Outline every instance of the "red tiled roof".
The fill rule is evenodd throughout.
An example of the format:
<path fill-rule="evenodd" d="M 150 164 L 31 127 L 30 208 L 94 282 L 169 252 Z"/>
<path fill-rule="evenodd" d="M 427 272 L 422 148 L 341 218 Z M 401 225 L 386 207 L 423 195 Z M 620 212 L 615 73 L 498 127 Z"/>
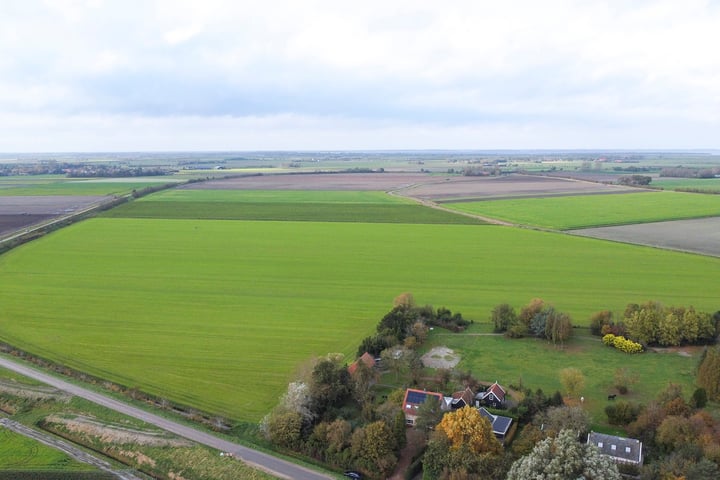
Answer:
<path fill-rule="evenodd" d="M 361 357 L 351 364 L 348 368 L 348 372 L 353 375 L 357 368 L 358 362 L 362 361 L 364 364 L 370 368 L 373 368 L 375 365 L 375 360 L 372 355 L 370 355 L 367 351 Z"/>

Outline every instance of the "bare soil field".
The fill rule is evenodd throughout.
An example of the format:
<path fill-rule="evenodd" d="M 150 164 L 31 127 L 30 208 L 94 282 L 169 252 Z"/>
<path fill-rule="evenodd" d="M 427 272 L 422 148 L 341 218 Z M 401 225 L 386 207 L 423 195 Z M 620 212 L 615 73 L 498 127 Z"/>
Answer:
<path fill-rule="evenodd" d="M 381 173 L 329 174 L 295 174 L 251 176 L 216 180 L 186 185 L 179 187 L 185 189 L 232 189 L 259 190 L 355 190 L 378 191 L 389 191 L 424 183 L 438 178 L 426 174 L 416 173 Z"/>
<path fill-rule="evenodd" d="M 52 215 L 8 215 L 0 214 L 0 236 L 25 228 L 53 217 Z"/>
<path fill-rule="evenodd" d="M 455 177 L 438 180 L 438 176 L 433 184 L 429 182 L 401 191 L 405 195 L 420 198 L 446 202 L 455 200 L 470 199 L 476 200 L 525 197 L 535 197 L 555 195 L 574 195 L 616 193 L 638 190 L 629 187 L 551 177 L 513 174 L 499 177 Z"/>
<path fill-rule="evenodd" d="M 503 198 L 556 195 L 608 193 L 638 190 L 627 187 L 541 176 L 523 175 L 511 175 L 499 177 L 474 177 L 431 175 L 419 173 L 385 173 L 339 174 L 304 174 L 252 176 L 209 181 L 180 187 L 190 189 L 244 189 L 267 190 L 360 190 L 393 191 L 406 196 L 426 200 L 448 201 L 464 199 Z"/>
<path fill-rule="evenodd" d="M 101 196 L 0 196 L 0 214 L 9 215 L 49 215 L 54 216 L 73 212 L 82 208 L 87 207 L 102 200 L 107 197 Z"/>
<path fill-rule="evenodd" d="M 711 218 L 682 220 L 641 224 L 609 227 L 603 227 L 569 231 L 567 233 L 577 235 L 656 247 L 677 250 L 714 256 L 720 256 L 720 216 Z"/>
<path fill-rule="evenodd" d="M 69 214 L 107 198 L 103 196 L 0 196 L 0 235 L 4 235 L 58 216 Z"/>
<path fill-rule="evenodd" d="M 598 172 L 591 172 L 560 171 L 556 172 L 549 172 L 543 173 L 540 175 L 556 178 L 565 178 L 592 182 L 605 183 L 613 183 L 617 181 L 620 176 L 627 175 L 633 175 L 633 172 L 620 172 L 616 173 Z M 640 172 L 638 173 L 642 175 L 647 175 L 646 173 Z"/>

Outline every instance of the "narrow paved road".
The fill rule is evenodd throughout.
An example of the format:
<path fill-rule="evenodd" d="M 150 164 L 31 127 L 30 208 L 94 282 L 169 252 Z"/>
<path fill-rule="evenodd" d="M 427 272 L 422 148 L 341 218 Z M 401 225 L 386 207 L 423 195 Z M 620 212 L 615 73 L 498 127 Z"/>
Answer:
<path fill-rule="evenodd" d="M 99 393 L 94 392 L 59 379 L 9 359 L 0 357 L 0 366 L 21 374 L 97 404 L 157 426 L 163 429 L 193 441 L 222 451 L 229 452 L 249 465 L 267 472 L 272 475 L 282 478 L 297 480 L 326 480 L 334 478 L 270 455 L 214 436 L 204 432 L 167 419 L 116 400 Z"/>
<path fill-rule="evenodd" d="M 69 443 L 59 439 L 51 435 L 34 430 L 19 423 L 6 418 L 0 418 L 0 425 L 12 431 L 30 438 L 50 447 L 61 451 L 78 461 L 92 465 L 99 469 L 110 473 L 122 480 L 143 480 L 131 471 L 119 470 L 113 469 L 108 462 L 86 452 Z"/>

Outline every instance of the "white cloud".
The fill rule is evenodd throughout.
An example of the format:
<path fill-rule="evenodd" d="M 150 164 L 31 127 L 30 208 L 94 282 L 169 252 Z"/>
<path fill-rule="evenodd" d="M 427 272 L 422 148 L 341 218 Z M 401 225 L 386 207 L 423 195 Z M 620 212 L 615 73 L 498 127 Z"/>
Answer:
<path fill-rule="evenodd" d="M 719 146 L 713 135 L 720 127 L 720 57 L 713 52 L 720 43 L 720 7 L 710 0 L 596 1 L 561 0 L 508 2 L 457 0 L 446 4 L 425 0 L 339 2 L 326 0 L 243 2 L 224 0 L 87 1 L 79 0 L 0 2 L 0 112 L 27 119 L 26 129 L 34 119 L 89 129 L 118 149 L 135 150 L 134 141 L 153 149 L 152 137 L 130 126 L 147 123 L 163 133 L 153 141 L 165 150 L 173 140 L 187 148 L 212 148 L 212 142 L 229 146 L 237 136 L 229 124 L 257 133 L 252 148 L 276 148 L 281 145 L 334 143 L 339 148 L 404 148 L 468 146 L 477 140 L 477 148 L 512 148 L 512 138 L 527 148 L 553 143 L 558 148 L 583 139 L 588 147 L 651 146 L 653 140 L 665 146 Z M 89 144 L 72 130 L 51 127 L 57 145 Z M 0 151 L 20 148 L 7 134 L 0 137 Z M 20 139 L 33 134 L 10 126 Z M 102 130 L 103 118 L 114 127 Z"/>

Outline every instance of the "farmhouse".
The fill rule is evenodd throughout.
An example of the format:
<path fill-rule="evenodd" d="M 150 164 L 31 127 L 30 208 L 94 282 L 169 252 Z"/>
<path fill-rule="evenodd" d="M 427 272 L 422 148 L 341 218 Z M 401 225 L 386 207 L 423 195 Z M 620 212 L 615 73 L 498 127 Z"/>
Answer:
<path fill-rule="evenodd" d="M 474 392 L 468 387 L 463 391 L 458 391 L 449 396 L 444 397 L 443 406 L 443 410 L 454 410 L 462 408 L 466 406 L 472 406 L 473 404 Z"/>
<path fill-rule="evenodd" d="M 489 420 L 492 426 L 493 433 L 500 442 L 504 443 L 507 434 L 509 430 L 512 423 L 512 418 L 498 415 L 493 415 L 487 410 L 483 407 L 479 407 L 479 411 L 481 415 Z"/>
<path fill-rule="evenodd" d="M 496 409 L 505 408 L 505 401 L 506 391 L 496 382 L 483 392 L 479 392 L 475 397 L 475 406 L 477 407 L 488 406 Z"/>
<path fill-rule="evenodd" d="M 642 465 L 643 461 L 642 442 L 638 440 L 593 432 L 588 435 L 587 443 L 596 446 L 600 451 L 600 453 L 611 458 L 616 462 L 637 465 Z"/>
<path fill-rule="evenodd" d="M 354 374 L 358 367 L 359 362 L 364 363 L 367 367 L 371 369 L 375 367 L 376 363 L 374 358 L 369 352 L 365 352 L 361 357 L 357 359 L 348 367 L 348 371 L 351 376 Z"/>
<path fill-rule="evenodd" d="M 420 406 L 427 401 L 433 401 L 438 402 L 439 405 L 443 406 L 443 395 L 439 393 L 413 389 L 407 389 L 406 392 L 403 403 L 403 409 L 407 425 L 414 426 L 418 415 L 418 410 Z"/>

